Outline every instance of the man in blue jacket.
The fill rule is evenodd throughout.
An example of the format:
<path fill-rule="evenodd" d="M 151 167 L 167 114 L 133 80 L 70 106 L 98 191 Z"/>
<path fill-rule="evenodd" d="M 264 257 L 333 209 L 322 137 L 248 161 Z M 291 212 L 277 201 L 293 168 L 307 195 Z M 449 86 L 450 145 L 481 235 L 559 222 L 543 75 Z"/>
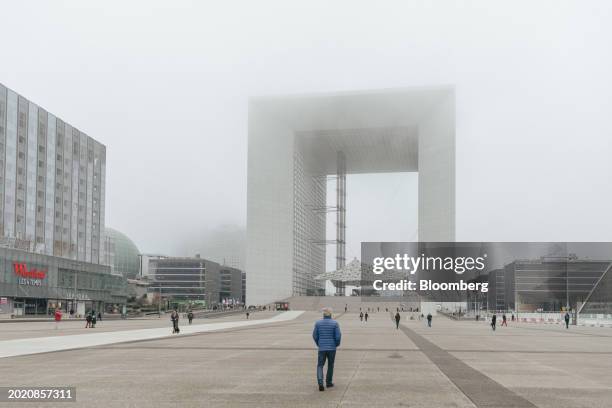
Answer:
<path fill-rule="evenodd" d="M 323 380 L 323 368 L 327 358 L 328 366 L 325 385 L 329 388 L 334 386 L 332 379 L 336 350 L 340 346 L 341 338 L 341 333 L 338 322 L 332 319 L 332 310 L 329 308 L 323 308 L 323 319 L 317 321 L 313 331 L 313 338 L 318 348 L 317 380 L 319 387 L 319 391 L 324 391 Z"/>

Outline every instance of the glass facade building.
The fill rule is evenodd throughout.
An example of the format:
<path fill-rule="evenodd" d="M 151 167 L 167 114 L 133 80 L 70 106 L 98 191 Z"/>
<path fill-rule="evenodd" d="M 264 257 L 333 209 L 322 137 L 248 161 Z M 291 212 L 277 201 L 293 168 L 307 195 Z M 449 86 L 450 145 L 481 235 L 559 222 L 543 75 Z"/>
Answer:
<path fill-rule="evenodd" d="M 20 95 L 0 84 L 0 186 L 0 236 L 3 246 L 19 248 L 38 253 L 100 264 L 103 259 L 103 249 L 106 155 L 105 146 Z"/>
<path fill-rule="evenodd" d="M 0 247 L 0 317 L 34 315 L 43 315 L 50 316 L 57 307 L 68 315 L 72 312 L 72 317 L 82 316 L 89 311 L 118 313 L 126 302 L 127 296 L 127 287 L 125 278 L 110 274 L 110 266 L 77 261 L 64 258 L 34 253 L 17 249 Z"/>
<path fill-rule="evenodd" d="M 152 296 L 161 297 L 165 301 L 175 301 L 190 302 L 197 301 L 204 302 L 207 307 L 214 307 L 218 305 L 243 303 L 244 295 L 244 275 L 241 270 L 227 266 L 222 266 L 213 261 L 196 256 L 194 257 L 174 257 L 152 258 L 148 259 L 148 270 L 147 279 L 151 284 L 148 289 Z"/>
<path fill-rule="evenodd" d="M 104 242 L 106 150 L 105 146 L 0 83 L 0 315 L 9 316 L 32 315 L 48 315 L 57 307 L 75 317 L 92 310 L 99 312 L 117 312 L 127 299 L 127 282 L 124 277 L 111 274 L 111 268 L 104 265 Z"/>
<path fill-rule="evenodd" d="M 111 228 L 105 228 L 105 243 L 104 247 L 105 259 L 103 263 L 111 266 L 111 270 L 113 274 L 119 274 L 129 279 L 134 279 L 138 277 L 140 273 L 140 267 L 139 250 L 132 240 L 124 234 Z"/>
<path fill-rule="evenodd" d="M 612 261 L 604 261 L 569 259 L 542 259 L 538 260 L 519 260 L 509 263 L 503 268 L 489 272 L 488 310 L 505 311 L 532 312 L 540 311 L 549 312 L 556 312 L 568 307 L 572 310 L 582 309 L 582 312 L 595 313 L 599 311 L 606 311 L 610 313 L 612 305 L 609 300 L 612 294 L 609 276 L 608 272 L 612 265 Z"/>

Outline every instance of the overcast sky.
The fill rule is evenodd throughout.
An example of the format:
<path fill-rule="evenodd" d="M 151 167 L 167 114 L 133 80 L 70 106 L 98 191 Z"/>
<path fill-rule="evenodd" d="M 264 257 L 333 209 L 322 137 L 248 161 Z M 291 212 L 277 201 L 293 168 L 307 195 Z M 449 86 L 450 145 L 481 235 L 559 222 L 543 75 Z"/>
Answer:
<path fill-rule="evenodd" d="M 457 240 L 550 241 L 612 240 L 612 7 L 609 1 L 442 2 L 420 1 L 383 2 L 335 1 L 107 1 L 103 2 L 0 0 L 1 25 L 0 82 L 107 145 L 107 224 L 129 235 L 144 252 L 180 253 L 185 239 L 222 224 L 246 225 L 247 101 L 252 96 L 450 84 L 456 86 L 457 188 Z M 360 240 L 412 240 L 416 232 L 416 177 L 401 175 L 385 179 L 365 176 L 348 180 L 349 256 L 357 255 Z M 388 191 L 388 198 L 373 202 L 373 190 Z"/>

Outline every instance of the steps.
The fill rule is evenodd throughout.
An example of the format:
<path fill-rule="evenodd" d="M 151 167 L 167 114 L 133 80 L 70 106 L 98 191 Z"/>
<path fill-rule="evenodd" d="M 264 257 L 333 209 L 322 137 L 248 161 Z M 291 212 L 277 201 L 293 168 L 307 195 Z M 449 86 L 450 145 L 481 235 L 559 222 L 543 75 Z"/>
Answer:
<path fill-rule="evenodd" d="M 360 307 L 364 311 L 369 308 L 372 310 L 380 308 L 380 312 L 386 309 L 393 310 L 403 306 L 406 311 L 411 307 L 415 309 L 419 307 L 419 302 L 390 302 L 377 298 L 365 298 L 354 296 L 349 297 L 339 296 L 294 296 L 281 301 L 289 303 L 290 310 L 319 311 L 325 307 L 331 307 L 337 313 L 344 312 L 345 306 L 347 307 L 349 312 L 358 312 Z"/>

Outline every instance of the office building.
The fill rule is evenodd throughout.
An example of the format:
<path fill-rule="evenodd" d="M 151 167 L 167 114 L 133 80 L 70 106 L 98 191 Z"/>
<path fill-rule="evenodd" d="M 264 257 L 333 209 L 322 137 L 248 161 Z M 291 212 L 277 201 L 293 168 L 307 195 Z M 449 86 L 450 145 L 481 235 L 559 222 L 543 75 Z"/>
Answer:
<path fill-rule="evenodd" d="M 5 316 L 46 315 L 56 308 L 81 315 L 90 310 L 117 312 L 126 299 L 124 278 L 111 275 L 111 269 L 104 264 L 104 240 L 106 147 L 63 120 L 0 84 L 0 267 L 0 314 Z"/>
<path fill-rule="evenodd" d="M 103 247 L 106 158 L 105 146 L 69 124 L 0 84 L 0 179 L 4 188 L 0 192 L 0 237 L 4 246 L 16 247 L 32 252 L 100 264 Z"/>
<path fill-rule="evenodd" d="M 241 303 L 242 295 L 243 273 L 238 269 L 221 265 L 197 255 L 193 257 L 164 257 L 152 258 L 148 260 L 148 270 L 147 281 L 152 282 L 147 291 L 154 297 L 160 297 L 165 301 L 180 303 L 196 302 L 205 304 L 209 308 L 217 305 Z"/>
<path fill-rule="evenodd" d="M 575 258 L 543 258 L 534 260 L 517 260 L 489 273 L 488 309 L 493 311 L 544 312 L 556 312 L 566 309 L 577 310 L 583 313 L 612 313 L 612 284 L 612 276 L 609 272 L 612 267 L 612 261 L 602 260 L 583 260 Z"/>
<path fill-rule="evenodd" d="M 323 286 L 313 278 L 325 272 L 326 245 L 335 245 L 337 270 L 346 264 L 346 210 L 350 203 L 346 199 L 346 174 L 405 172 L 418 172 L 418 241 L 453 242 L 455 237 L 455 95 L 452 87 L 353 92 L 320 95 L 258 98 L 250 101 L 249 110 L 247 192 L 247 304 L 264 304 L 293 296 L 317 294 Z M 336 214 L 336 238 L 326 238 L 326 214 L 332 211 Z M 328 203 L 327 180 L 333 178 L 336 182 L 336 197 Z M 334 282 L 336 294 L 344 294 L 343 282 Z"/>
<path fill-rule="evenodd" d="M 243 304 L 243 275 L 242 271 L 236 268 L 225 266 L 220 266 L 219 271 L 220 276 L 219 295 L 221 303 L 230 304 Z"/>

